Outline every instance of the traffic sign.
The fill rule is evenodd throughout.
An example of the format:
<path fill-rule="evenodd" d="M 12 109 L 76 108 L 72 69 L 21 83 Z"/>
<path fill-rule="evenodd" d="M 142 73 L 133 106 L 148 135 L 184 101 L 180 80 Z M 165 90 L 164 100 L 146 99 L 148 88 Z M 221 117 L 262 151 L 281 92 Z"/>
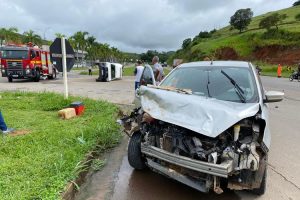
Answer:
<path fill-rule="evenodd" d="M 50 47 L 50 55 L 51 61 L 59 72 L 63 72 L 63 64 L 62 57 L 63 59 L 62 48 L 62 44 L 61 46 L 62 41 L 61 38 L 56 38 Z M 68 73 L 72 68 L 75 62 L 75 58 L 74 51 L 72 47 L 67 39 L 65 39 L 66 57 L 66 61 L 67 69 Z"/>

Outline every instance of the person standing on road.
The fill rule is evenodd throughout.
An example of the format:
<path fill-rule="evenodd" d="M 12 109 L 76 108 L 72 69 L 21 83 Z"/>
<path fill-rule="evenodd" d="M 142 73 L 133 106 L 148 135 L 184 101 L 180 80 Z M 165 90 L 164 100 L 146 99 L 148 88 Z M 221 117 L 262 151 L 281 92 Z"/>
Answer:
<path fill-rule="evenodd" d="M 278 79 L 279 78 L 281 78 L 282 71 L 282 67 L 281 64 L 279 64 L 277 70 Z"/>
<path fill-rule="evenodd" d="M 89 66 L 88 69 L 89 75 L 92 76 L 92 66 Z"/>
<path fill-rule="evenodd" d="M 154 56 L 152 60 L 154 75 L 155 79 L 158 85 L 161 82 L 164 76 L 164 73 L 163 68 L 159 63 L 159 58 L 158 56 Z"/>
<path fill-rule="evenodd" d="M 8 128 L 5 122 L 2 114 L 0 110 L 0 129 L 3 134 L 8 134 L 13 132 L 15 130 L 12 128 Z"/>
<path fill-rule="evenodd" d="M 135 77 L 135 91 L 138 87 L 139 89 L 140 84 L 140 80 L 143 72 L 144 70 L 144 66 L 142 66 L 142 62 L 139 60 L 137 63 L 134 73 Z"/>

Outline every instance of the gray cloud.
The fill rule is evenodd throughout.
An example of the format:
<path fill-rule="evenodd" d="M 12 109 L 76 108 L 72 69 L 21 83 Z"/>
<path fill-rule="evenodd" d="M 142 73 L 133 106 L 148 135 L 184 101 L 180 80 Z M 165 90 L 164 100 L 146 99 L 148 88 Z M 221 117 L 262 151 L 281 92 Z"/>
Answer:
<path fill-rule="evenodd" d="M 73 33 L 79 30 L 86 31 L 93 35 L 101 42 L 105 42 L 126 51 L 140 52 L 148 49 L 167 50 L 174 50 L 180 47 L 183 39 L 194 36 L 201 31 L 216 28 L 220 28 L 227 25 L 230 17 L 238 8 L 252 8 L 255 15 L 291 6 L 295 0 L 197 0 L 125 0 L 121 1 L 115 0 L 53 0 L 49 1 L 27 0 L 0 0 L 1 9 L 0 16 L 0 27 L 8 27 L 15 26 L 19 28 L 21 33 L 29 29 L 32 29 L 42 36 L 46 36 L 49 39 L 53 39 L 56 32 L 63 33 L 69 36 Z"/>

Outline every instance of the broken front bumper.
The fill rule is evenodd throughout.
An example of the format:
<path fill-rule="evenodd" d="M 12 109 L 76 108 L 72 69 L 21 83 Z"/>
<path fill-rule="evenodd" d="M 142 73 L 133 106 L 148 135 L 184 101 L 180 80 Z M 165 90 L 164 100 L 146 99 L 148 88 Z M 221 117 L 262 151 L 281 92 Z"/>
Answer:
<path fill-rule="evenodd" d="M 156 158 L 175 165 L 192 170 L 199 172 L 216 176 L 220 177 L 227 178 L 232 171 L 233 170 L 232 165 L 233 165 L 231 160 L 226 161 L 221 163 L 222 164 L 215 164 L 201 161 L 174 154 L 161 149 L 156 147 L 143 144 L 141 144 L 141 152 L 146 155 L 151 157 Z"/>

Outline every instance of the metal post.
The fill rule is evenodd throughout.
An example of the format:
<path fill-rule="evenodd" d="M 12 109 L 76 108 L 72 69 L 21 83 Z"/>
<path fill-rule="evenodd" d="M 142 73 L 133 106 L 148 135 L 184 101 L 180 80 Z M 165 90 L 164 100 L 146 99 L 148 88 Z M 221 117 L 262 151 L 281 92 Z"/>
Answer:
<path fill-rule="evenodd" d="M 68 88 L 67 75 L 67 71 L 66 56 L 65 38 L 63 36 L 61 39 L 62 54 L 62 58 L 63 72 L 64 89 L 64 98 L 67 99 L 68 99 Z"/>

